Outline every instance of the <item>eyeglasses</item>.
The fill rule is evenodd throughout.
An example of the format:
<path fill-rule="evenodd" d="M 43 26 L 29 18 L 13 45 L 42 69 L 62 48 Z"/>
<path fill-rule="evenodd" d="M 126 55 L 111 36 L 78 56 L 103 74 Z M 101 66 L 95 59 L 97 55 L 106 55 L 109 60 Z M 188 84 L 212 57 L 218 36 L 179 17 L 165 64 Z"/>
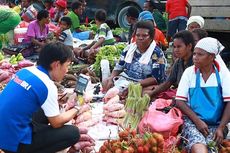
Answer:
<path fill-rule="evenodd" d="M 136 34 L 136 37 L 139 38 L 148 39 L 150 35 L 148 34 Z"/>

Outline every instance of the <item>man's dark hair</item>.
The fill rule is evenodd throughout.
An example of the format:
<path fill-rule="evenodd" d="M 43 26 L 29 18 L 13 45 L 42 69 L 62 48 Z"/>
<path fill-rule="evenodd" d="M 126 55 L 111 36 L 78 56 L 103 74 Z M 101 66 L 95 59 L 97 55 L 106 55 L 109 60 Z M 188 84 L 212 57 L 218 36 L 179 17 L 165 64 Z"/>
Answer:
<path fill-rule="evenodd" d="M 45 3 L 53 4 L 53 0 L 44 0 L 44 4 Z"/>
<path fill-rule="evenodd" d="M 195 28 L 197 29 L 193 29 L 192 32 L 193 33 L 197 34 L 197 35 L 199 38 L 199 40 L 203 38 L 208 37 L 208 32 L 207 34 L 206 30 L 199 28 Z"/>
<path fill-rule="evenodd" d="M 73 25 L 72 24 L 71 18 L 66 16 L 63 16 L 60 21 L 64 22 L 69 26 Z"/>
<path fill-rule="evenodd" d="M 127 14 L 128 17 L 132 17 L 138 19 L 139 14 L 139 10 L 135 7 L 134 6 L 129 6 L 131 7 L 128 7 L 126 16 Z"/>
<path fill-rule="evenodd" d="M 155 3 L 153 0 L 146 0 L 146 3 L 149 3 L 149 6 L 153 9 L 155 9 L 156 8 Z"/>
<path fill-rule="evenodd" d="M 71 7 L 71 8 L 73 12 L 76 8 L 77 9 L 82 6 L 82 3 L 80 1 L 76 0 L 72 2 Z"/>
<path fill-rule="evenodd" d="M 178 32 L 173 36 L 173 39 L 181 39 L 184 43 L 186 46 L 190 44 L 192 44 L 192 52 L 194 50 L 195 44 L 194 38 L 191 32 L 187 30 L 183 30 Z"/>
<path fill-rule="evenodd" d="M 104 9 L 100 9 L 96 11 L 95 14 L 95 19 L 101 22 L 105 22 L 106 20 L 107 13 L 106 12 Z"/>
<path fill-rule="evenodd" d="M 146 21 L 140 20 L 142 21 L 138 21 L 135 26 L 135 32 L 136 34 L 136 29 L 140 28 L 147 29 L 149 30 L 149 34 L 151 39 L 153 39 L 155 34 L 154 26 L 152 22 L 153 21 Z"/>
<path fill-rule="evenodd" d="M 44 46 L 41 50 L 39 55 L 39 59 L 37 63 L 37 64 L 42 66 L 43 67 L 47 70 L 51 70 L 51 64 L 55 61 L 60 61 L 61 65 L 62 64 L 69 60 L 70 61 L 72 60 L 73 56 L 72 50 L 67 46 L 60 42 L 53 42 Z"/>
<path fill-rule="evenodd" d="M 39 11 L 37 15 L 37 20 L 39 21 L 43 19 L 44 18 L 50 17 L 49 16 L 49 12 L 47 10 L 43 9 L 44 10 Z"/>

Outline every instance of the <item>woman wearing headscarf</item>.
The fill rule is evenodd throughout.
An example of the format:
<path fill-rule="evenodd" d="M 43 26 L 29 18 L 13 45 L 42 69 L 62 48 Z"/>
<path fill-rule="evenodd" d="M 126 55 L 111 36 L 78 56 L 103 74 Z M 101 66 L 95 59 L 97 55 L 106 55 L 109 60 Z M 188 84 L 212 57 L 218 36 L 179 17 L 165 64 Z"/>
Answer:
<path fill-rule="evenodd" d="M 230 118 L 230 114 L 227 112 L 230 108 L 230 89 L 229 91 L 230 81 L 229 83 L 230 72 L 222 67 L 215 59 L 215 56 L 218 55 L 222 47 L 221 43 L 217 39 L 209 37 L 207 37 L 200 40 L 196 45 L 194 51 L 193 57 L 193 61 L 194 65 L 186 69 L 182 76 L 177 92 L 176 97 L 176 106 L 185 114 L 184 121 L 184 125 L 183 129 L 182 134 L 188 141 L 187 146 L 189 150 L 193 153 L 208 153 L 208 146 L 212 141 L 216 141 L 217 144 L 221 143 L 224 137 L 224 130 Z"/>
<path fill-rule="evenodd" d="M 194 30 L 192 29 L 203 28 L 204 26 L 204 22 L 205 24 L 204 18 L 200 16 L 192 16 L 188 19 L 187 24 L 187 29 L 190 31 Z"/>

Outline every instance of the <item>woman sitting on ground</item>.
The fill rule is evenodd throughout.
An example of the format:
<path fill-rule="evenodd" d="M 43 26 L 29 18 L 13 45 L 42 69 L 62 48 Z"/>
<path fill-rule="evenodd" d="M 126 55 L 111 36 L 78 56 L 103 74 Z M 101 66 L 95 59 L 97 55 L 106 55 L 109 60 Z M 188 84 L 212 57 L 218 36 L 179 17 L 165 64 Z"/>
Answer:
<path fill-rule="evenodd" d="M 166 81 L 158 86 L 154 89 L 150 91 L 146 92 L 151 96 L 149 97 L 155 98 L 159 97 L 169 99 L 176 95 L 176 90 L 167 90 L 173 85 L 174 88 L 177 88 L 182 75 L 186 68 L 192 65 L 193 65 L 192 59 L 194 46 L 194 41 L 192 33 L 186 30 L 183 31 L 181 31 L 175 34 L 173 38 L 174 52 L 175 54 L 178 58 L 173 65 L 169 76 Z M 164 96 L 165 94 L 165 98 Z"/>
<path fill-rule="evenodd" d="M 23 43 L 31 43 L 36 47 L 34 48 L 39 48 L 43 46 L 47 43 L 47 37 L 49 32 L 49 28 L 48 25 L 50 21 L 49 12 L 46 10 L 42 10 L 38 12 L 37 16 L 37 20 L 35 20 L 31 22 L 30 23 L 27 30 L 26 37 L 23 41 Z"/>
<path fill-rule="evenodd" d="M 155 41 L 153 40 L 154 36 L 154 28 L 152 23 L 147 21 L 139 21 L 136 25 L 135 35 L 136 37 L 136 42 L 131 44 L 125 48 L 121 55 L 119 62 L 116 65 L 111 75 L 107 80 L 103 82 L 103 89 L 106 91 L 114 85 L 113 78 L 119 75 L 121 75 L 126 78 L 137 81 L 138 82 L 143 86 L 141 87 L 147 87 L 149 86 L 158 84 L 163 82 L 165 78 L 165 63 L 164 55 L 161 49 L 157 46 Z"/>
<path fill-rule="evenodd" d="M 224 130 L 226 126 L 230 119 L 229 108 L 230 110 L 230 92 L 229 88 L 230 84 L 229 77 L 230 79 L 230 72 L 227 70 L 222 68 L 220 64 L 215 60 L 215 56 L 224 48 L 218 40 L 210 37 L 207 37 L 200 40 L 195 47 L 193 57 L 194 66 L 187 68 L 183 74 L 180 82 L 178 88 L 176 96 L 176 106 L 186 115 L 184 118 L 184 125 L 182 135 L 186 140 L 188 140 L 186 144 L 188 149 L 193 153 L 208 153 L 208 145 L 214 140 L 217 144 L 217 145 L 221 143 L 224 137 Z"/>

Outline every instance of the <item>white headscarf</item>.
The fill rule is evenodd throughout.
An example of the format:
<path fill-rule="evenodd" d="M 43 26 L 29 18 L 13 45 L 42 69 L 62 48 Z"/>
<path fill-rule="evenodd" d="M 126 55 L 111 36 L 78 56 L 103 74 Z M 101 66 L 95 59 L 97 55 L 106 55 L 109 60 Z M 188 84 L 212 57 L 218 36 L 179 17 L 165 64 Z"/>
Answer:
<path fill-rule="evenodd" d="M 228 70 L 227 66 L 226 65 L 223 60 L 219 54 L 225 47 L 216 39 L 211 37 L 206 37 L 202 39 L 198 41 L 198 42 L 195 47 L 196 48 L 200 48 L 206 51 L 207 52 L 214 54 L 215 54 L 216 58 L 215 60 L 217 61 L 222 69 L 223 70 Z"/>
<path fill-rule="evenodd" d="M 188 19 L 187 23 L 187 27 L 190 26 L 188 25 L 194 22 L 195 22 L 200 25 L 200 28 L 203 28 L 204 26 L 204 22 L 205 22 L 203 17 L 199 16 L 192 16 Z"/>
<path fill-rule="evenodd" d="M 207 52 L 217 55 L 224 49 L 224 47 L 217 39 L 210 37 L 206 37 L 202 39 L 198 41 L 198 42 L 195 47 L 196 48 L 200 48 L 206 51 Z"/>

